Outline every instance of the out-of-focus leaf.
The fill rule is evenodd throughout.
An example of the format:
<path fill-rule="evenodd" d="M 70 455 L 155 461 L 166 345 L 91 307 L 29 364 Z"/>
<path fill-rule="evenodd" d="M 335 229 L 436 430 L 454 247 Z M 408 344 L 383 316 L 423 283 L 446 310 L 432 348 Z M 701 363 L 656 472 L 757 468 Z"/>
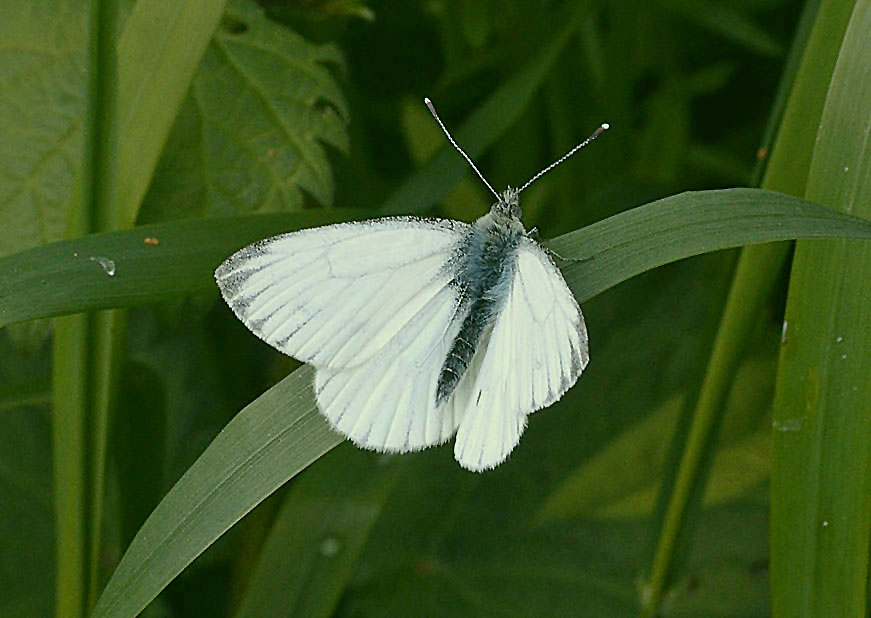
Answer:
<path fill-rule="evenodd" d="M 588 9 L 588 2 L 581 2 L 566 7 L 553 21 L 556 26 L 554 33 L 547 45 L 533 57 L 483 103 L 455 133 L 456 138 L 470 157 L 475 158 L 497 139 L 520 116 L 575 30 Z M 467 165 L 449 144 L 445 144 L 425 169 L 415 175 L 392 194 L 380 210 L 385 214 L 397 214 L 423 211 L 445 197 L 454 187 L 461 176 L 467 172 Z"/>
<path fill-rule="evenodd" d="M 662 612 L 664 616 L 686 618 L 712 617 L 719 618 L 764 618 L 770 616 L 768 557 L 768 512 L 765 504 L 759 499 L 754 503 L 739 503 L 713 509 L 709 508 L 700 512 L 698 525 L 693 536 L 685 575 L 670 592 L 663 604 Z"/>
<path fill-rule="evenodd" d="M 163 474 L 166 451 L 166 419 L 167 415 L 165 392 L 156 373 L 143 363 L 130 363 L 122 370 L 119 398 L 126 403 L 119 408 L 114 421 L 114 430 L 110 444 L 114 451 L 111 455 L 119 481 L 119 498 L 121 546 L 126 547 L 159 500 L 165 488 Z"/>
<path fill-rule="evenodd" d="M 377 547 L 391 531 L 382 525 L 366 549 L 381 559 L 364 561 L 343 603 L 343 615 L 536 616 L 570 616 L 582 608 L 585 618 L 616 618 L 637 616 L 640 601 L 635 578 L 643 563 L 647 529 L 643 520 L 613 521 L 571 520 L 532 528 L 489 517 L 499 511 L 478 509 L 478 527 L 472 531 L 463 530 L 472 513 L 475 484 L 463 483 L 450 492 L 429 493 L 430 499 L 448 499 L 442 523 L 418 519 L 418 509 L 427 508 L 413 492 L 393 498 L 412 520 L 411 525 L 393 529 L 397 545 L 412 545 L 406 552 L 391 545 Z M 701 514 L 686 580 L 676 588 L 663 615 L 685 617 L 769 616 L 768 601 L 766 508 L 763 504 L 735 504 L 707 509 Z M 517 486 L 501 482 L 503 492 L 536 481 L 516 473 Z M 430 484 L 419 475 L 408 480 L 431 490 Z M 488 478 L 480 483 L 501 484 Z M 412 541 L 406 535 L 420 536 Z M 462 508 L 464 517 L 456 515 Z"/>
<path fill-rule="evenodd" d="M 73 0 L 47 0 L 43 2 L 0 2 L 0 136 L 0 232 L 0 255 L 6 255 L 61 238 L 66 224 L 65 208 L 78 173 L 85 80 L 84 57 L 87 16 L 80 2 Z"/>
<path fill-rule="evenodd" d="M 767 56 L 774 56 L 782 53 L 782 44 L 752 22 L 739 10 L 727 3 L 723 3 L 713 0 L 701 2 L 686 0 L 657 0 L 661 5 L 688 20 L 697 24 L 726 39 L 731 40 L 759 54 Z"/>
<path fill-rule="evenodd" d="M 347 152 L 347 106 L 329 66 L 340 67 L 342 58 L 334 46 L 312 44 L 288 29 L 270 21 L 254 3 L 247 0 L 233 0 L 205 53 L 177 118 L 141 213 L 140 221 L 154 221 L 201 215 L 297 210 L 304 204 L 304 191 L 325 206 L 332 203 L 333 187 L 332 172 L 324 144 Z"/>
<path fill-rule="evenodd" d="M 653 412 L 618 436 L 569 475 L 549 496 L 540 509 L 539 518 L 544 521 L 562 518 L 579 517 L 628 518 L 650 515 L 655 504 L 670 443 L 683 403 L 682 397 L 676 396 L 664 402 Z M 747 363 L 738 374 L 728 408 L 726 424 L 706 487 L 705 505 L 712 506 L 740 499 L 746 490 L 760 484 L 770 474 L 770 422 L 763 415 L 770 405 L 774 372 L 773 359 L 767 363 L 756 360 Z"/>
<path fill-rule="evenodd" d="M 51 615 L 54 607 L 54 569 L 50 567 L 54 560 L 54 514 L 51 485 L 51 429 L 47 410 L 49 399 L 46 383 L 40 388 L 0 388 L 0 591 L 0 615 L 11 618 L 26 618 Z M 13 358 L 6 350 L 3 358 Z"/>
<path fill-rule="evenodd" d="M 259 3 L 268 10 L 270 16 L 276 17 L 280 20 L 297 18 L 316 19 L 324 19 L 348 17 L 355 17 L 369 21 L 375 20 L 376 16 L 373 10 L 367 6 L 365 0 L 308 0 L 289 2 L 285 0 L 264 0 Z"/>
<path fill-rule="evenodd" d="M 654 492 L 658 488 L 669 445 L 683 402 L 683 397 L 675 396 L 665 402 L 638 423 L 628 429 L 603 448 L 591 459 L 575 470 L 554 490 L 541 507 L 539 518 L 544 521 L 582 516 L 593 517 L 604 512 L 606 517 L 637 517 L 649 514 L 653 505 Z M 633 510 L 626 510 L 626 504 L 631 504 Z"/>
<path fill-rule="evenodd" d="M 456 5 L 459 13 L 461 32 L 472 49 L 479 49 L 484 45 L 492 27 L 492 17 L 488 14 L 491 4 L 487 2 L 475 2 L 471 3 L 459 3 Z"/>
<path fill-rule="evenodd" d="M 394 483 L 401 466 L 389 464 L 388 457 L 356 449 L 349 442 L 325 456 L 297 480 L 288 494 L 250 578 L 237 618 L 254 618 L 279 615 L 312 618 L 332 616 L 360 550 L 367 538 L 369 530 L 380 514 L 382 505 Z"/>

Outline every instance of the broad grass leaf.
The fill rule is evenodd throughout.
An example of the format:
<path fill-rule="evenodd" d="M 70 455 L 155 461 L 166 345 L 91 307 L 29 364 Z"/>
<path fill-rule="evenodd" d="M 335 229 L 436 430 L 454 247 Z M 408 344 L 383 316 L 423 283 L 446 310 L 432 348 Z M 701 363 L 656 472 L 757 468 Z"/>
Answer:
<path fill-rule="evenodd" d="M 868 403 L 871 393 L 868 335 L 871 324 L 869 273 L 871 269 L 871 247 L 864 243 L 835 240 L 797 243 L 784 321 L 785 339 L 781 352 L 775 402 L 775 461 L 772 486 L 772 592 L 777 615 L 803 617 L 867 615 L 868 609 L 867 579 L 871 499 L 867 490 L 871 463 L 871 426 L 868 421 Z M 807 183 L 806 196 L 860 217 L 871 219 L 871 114 L 865 102 L 871 97 L 871 38 L 871 1 L 860 0 L 855 4 L 839 53 L 820 120 Z"/>
<path fill-rule="evenodd" d="M 253 618 L 277 615 L 311 618 L 332 616 L 346 587 L 358 556 L 400 472 L 405 469 L 399 458 L 363 451 L 346 442 L 326 455 L 299 477 L 287 493 L 247 584 L 236 618 Z"/>

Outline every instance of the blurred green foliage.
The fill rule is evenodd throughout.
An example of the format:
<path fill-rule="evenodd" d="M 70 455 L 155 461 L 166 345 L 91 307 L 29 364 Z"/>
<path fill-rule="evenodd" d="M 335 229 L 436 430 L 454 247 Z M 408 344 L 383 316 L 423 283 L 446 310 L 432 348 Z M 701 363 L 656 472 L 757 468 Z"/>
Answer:
<path fill-rule="evenodd" d="M 778 94 L 783 76 L 793 74 L 799 56 L 788 56 L 804 4 L 796 0 L 585 0 L 559 2 L 431 0 L 398 3 L 381 0 L 235 0 L 229 2 L 180 104 L 159 157 L 143 165 L 154 172 L 142 202 L 132 206 L 138 224 L 252 213 L 359 209 L 359 217 L 401 212 L 472 220 L 486 211 L 492 198 L 447 145 L 421 101 L 427 95 L 494 187 L 517 186 L 607 121 L 608 134 L 523 193 L 524 221 L 548 239 L 678 191 L 752 185 L 758 178 L 786 99 Z M 264 502 L 200 556 L 149 605 L 144 616 L 634 616 L 640 613 L 665 506 L 732 276 L 735 250 L 673 263 L 630 280 L 584 304 L 593 360 L 578 384 L 554 407 L 532 416 L 528 431 L 507 464 L 480 476 L 457 468 L 449 446 L 397 457 L 377 456 L 342 444 Z M 127 314 L 109 453 L 103 540 L 97 558 L 100 590 L 148 515 L 238 411 L 298 366 L 254 338 L 211 293 L 136 308 Z M 76 197 L 86 104 L 87 10 L 75 0 L 18 1 L 0 5 L 0 253 L 7 256 L 61 239 Z M 785 272 L 760 309 L 732 387 L 699 509 L 693 510 L 658 612 L 668 616 L 771 616 L 768 533 L 771 409 L 786 292 Z M 48 327 L 25 323 L 0 330 L 0 616 L 52 616 L 56 584 L 52 464 L 51 433 L 51 348 Z M 132 20 L 143 4 L 122 3 L 122 20 Z M 160 80 L 147 93 L 149 105 L 161 107 Z M 120 147 L 137 152 L 134 138 Z"/>

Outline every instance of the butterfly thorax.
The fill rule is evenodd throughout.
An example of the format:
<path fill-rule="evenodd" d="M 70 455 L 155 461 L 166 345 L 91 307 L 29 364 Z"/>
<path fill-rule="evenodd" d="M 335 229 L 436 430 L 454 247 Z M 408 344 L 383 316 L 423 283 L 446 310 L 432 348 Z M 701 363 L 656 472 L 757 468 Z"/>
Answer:
<path fill-rule="evenodd" d="M 520 219 L 521 212 L 517 192 L 509 187 L 492 207 L 489 213 L 479 218 L 473 225 L 457 251 L 457 273 L 453 282 L 459 293 L 457 316 L 464 316 L 461 326 L 443 363 L 439 378 L 436 394 L 437 403 L 442 403 L 451 395 L 471 362 L 479 343 L 492 326 L 494 319 L 508 295 L 514 271 L 517 246 L 525 232 Z"/>

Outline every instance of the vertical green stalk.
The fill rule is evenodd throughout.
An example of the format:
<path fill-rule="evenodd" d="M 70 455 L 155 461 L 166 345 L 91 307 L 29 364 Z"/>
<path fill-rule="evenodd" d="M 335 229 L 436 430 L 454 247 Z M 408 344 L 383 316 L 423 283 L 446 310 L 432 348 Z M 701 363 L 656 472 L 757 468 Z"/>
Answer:
<path fill-rule="evenodd" d="M 89 318 L 84 315 L 75 315 L 55 320 L 53 388 L 53 468 L 56 526 L 56 616 L 80 617 L 85 615 L 90 559 L 89 503 L 91 498 L 87 471 L 89 467 L 86 412 L 87 408 L 88 376 L 87 342 L 89 338 Z"/>
<path fill-rule="evenodd" d="M 868 336 L 871 331 L 871 244 L 828 240 L 797 243 L 785 318 L 785 333 L 775 394 L 771 537 L 773 615 L 792 618 L 865 618 L 868 614 L 869 531 L 871 527 L 871 353 Z M 871 0 L 859 0 L 855 5 L 840 51 L 820 122 L 807 187 L 807 198 L 865 219 L 871 218 L 871 101 Z"/>
<path fill-rule="evenodd" d="M 690 512 L 700 507 L 701 493 L 700 489 L 706 478 L 717 432 L 722 420 L 727 397 L 750 333 L 759 318 L 758 310 L 765 300 L 788 254 L 788 243 L 775 243 L 743 251 L 737 266 L 705 374 L 660 530 L 648 580 L 642 592 L 642 615 L 648 617 L 656 616 L 677 561 L 678 549 L 690 531 L 687 522 Z"/>
<path fill-rule="evenodd" d="M 132 226 L 162 147 L 192 77 L 222 13 L 226 0 L 192 0 L 177 3 L 158 0 L 138 0 L 125 21 L 123 37 L 119 30 L 119 0 L 92 0 L 87 68 L 88 82 L 81 178 L 68 215 L 68 238 Z M 56 614 L 63 616 L 82 616 L 93 606 L 99 586 L 103 497 L 108 435 L 126 325 L 126 312 L 110 311 L 56 320 L 54 343 L 54 402 L 53 435 L 58 554 Z M 111 256 L 78 256 L 112 277 Z"/>
<path fill-rule="evenodd" d="M 761 309 L 789 254 L 788 243 L 774 243 L 747 247 L 742 251 L 705 375 L 674 484 L 668 499 L 648 578 L 642 593 L 642 616 L 655 616 L 673 574 L 679 547 L 684 546 L 689 531 L 686 523 L 691 512 L 698 508 L 707 469 L 706 463 L 712 455 L 716 432 L 722 418 L 730 386 L 740 363 L 747 340 Z M 799 65 L 761 187 L 800 196 L 804 194 L 818 124 L 838 50 L 836 43 L 843 39 L 852 3 L 835 0 L 823 0 L 818 9 L 811 3 L 806 7 L 788 63 Z M 794 69 L 787 65 L 784 80 L 790 80 Z M 779 117 L 781 111 L 775 107 L 772 117 Z M 813 29 L 804 22 L 813 20 Z"/>
<path fill-rule="evenodd" d="M 53 348 L 53 458 L 57 540 L 56 612 L 59 617 L 86 616 L 95 598 L 103 497 L 103 476 L 109 401 L 109 375 L 99 367 L 111 339 L 105 314 L 72 316 L 56 320 Z M 116 48 L 119 12 L 117 0 L 94 0 L 91 5 L 87 69 L 87 104 L 84 121 L 84 146 L 79 190 L 68 212 L 67 237 L 74 237 L 110 228 L 117 198 L 115 163 L 117 159 L 117 63 Z M 100 262 L 106 256 L 80 256 L 94 262 L 94 268 L 103 268 L 108 277 L 113 271 L 108 262 Z"/>

